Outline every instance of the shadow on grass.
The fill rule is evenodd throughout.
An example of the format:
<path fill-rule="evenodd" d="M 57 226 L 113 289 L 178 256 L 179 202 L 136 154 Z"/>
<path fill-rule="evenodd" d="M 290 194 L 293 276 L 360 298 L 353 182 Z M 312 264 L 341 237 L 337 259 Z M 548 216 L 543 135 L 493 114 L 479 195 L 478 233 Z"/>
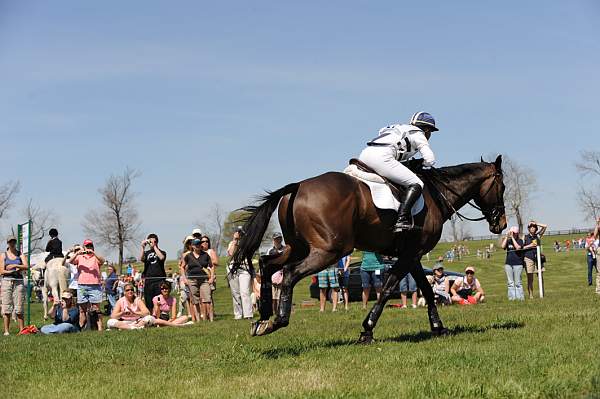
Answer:
<path fill-rule="evenodd" d="M 264 359 L 274 359 L 297 356 L 311 351 L 338 347 L 343 346 L 352 346 L 357 344 L 357 341 L 353 339 L 342 339 L 320 342 L 307 342 L 303 344 L 287 347 L 277 347 L 262 351 L 260 354 Z M 526 325 L 522 322 L 506 321 L 507 322 L 493 323 L 487 326 L 459 325 L 449 329 L 449 336 L 456 336 L 465 333 L 483 333 L 493 330 L 506 330 L 522 328 Z M 381 342 L 407 342 L 416 343 L 426 341 L 435 338 L 444 338 L 432 335 L 430 331 L 421 331 L 414 333 L 402 334 L 398 336 L 380 339 L 376 339 L 374 343 Z"/>

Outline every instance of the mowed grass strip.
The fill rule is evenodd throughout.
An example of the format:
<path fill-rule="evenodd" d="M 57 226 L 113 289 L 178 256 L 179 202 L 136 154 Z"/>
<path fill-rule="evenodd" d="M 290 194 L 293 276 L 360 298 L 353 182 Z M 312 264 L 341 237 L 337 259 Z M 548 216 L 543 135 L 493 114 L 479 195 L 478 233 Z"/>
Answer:
<path fill-rule="evenodd" d="M 58 336 L 0 337 L 0 375 L 6 397 L 220 397 L 330 397 L 493 398 L 600 397 L 600 359 L 595 349 L 600 329 L 598 314 L 600 299 L 586 283 L 585 255 L 582 251 L 556 254 L 547 250 L 546 298 L 542 299 L 537 299 L 510 303 L 506 298 L 506 280 L 503 267 L 504 254 L 497 251 L 489 261 L 472 256 L 447 265 L 447 269 L 461 271 L 467 263 L 473 264 L 487 294 L 487 304 L 465 307 L 440 307 L 442 319 L 452 333 L 447 338 L 430 337 L 425 309 L 385 309 L 375 332 L 376 343 L 369 346 L 355 345 L 365 313 L 356 302 L 349 311 L 318 313 L 318 307 L 304 308 L 296 307 L 289 327 L 267 337 L 250 338 L 248 321 L 232 321 L 231 299 L 225 282 L 221 278 L 216 297 L 217 321 L 178 329 L 158 328 L 136 331 L 90 332 Z M 308 278 L 296 287 L 294 301 L 298 305 L 308 297 Z M 35 303 L 33 321 L 41 326 L 41 307 Z M 442 243 L 431 255 L 432 260 L 449 247 Z M 469 243 L 472 253 L 485 243 Z"/>

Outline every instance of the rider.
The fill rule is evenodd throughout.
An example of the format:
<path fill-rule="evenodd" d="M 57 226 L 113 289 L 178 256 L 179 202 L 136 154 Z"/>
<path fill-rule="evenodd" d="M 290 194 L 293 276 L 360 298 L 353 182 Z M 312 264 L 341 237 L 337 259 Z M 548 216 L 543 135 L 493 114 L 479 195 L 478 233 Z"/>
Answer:
<path fill-rule="evenodd" d="M 410 160 L 418 151 L 423 156 L 423 166 L 433 166 L 435 158 L 428 141 L 432 132 L 437 131 L 434 118 L 427 112 L 417 112 L 411 118 L 409 124 L 396 124 L 388 126 L 379 130 L 379 136 L 371 140 L 358 158 L 380 175 L 406 188 L 405 193 L 398 210 L 398 217 L 394 229 L 395 233 L 414 229 L 411 211 L 414 204 L 421 195 L 424 184 L 415 173 L 401 163 Z"/>

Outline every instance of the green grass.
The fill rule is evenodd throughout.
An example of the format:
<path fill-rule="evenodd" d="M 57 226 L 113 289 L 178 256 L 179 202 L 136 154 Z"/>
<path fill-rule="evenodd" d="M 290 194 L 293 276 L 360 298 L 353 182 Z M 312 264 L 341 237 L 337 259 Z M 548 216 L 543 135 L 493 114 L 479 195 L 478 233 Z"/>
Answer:
<path fill-rule="evenodd" d="M 449 337 L 431 338 L 425 309 L 385 309 L 375 332 L 376 343 L 369 346 L 355 345 L 365 313 L 357 303 L 347 312 L 319 314 L 318 307 L 295 309 L 290 326 L 270 336 L 250 338 L 248 322 L 232 320 L 230 293 L 221 279 L 216 298 L 218 318 L 213 324 L 204 323 L 181 329 L 151 329 L 127 332 L 113 331 L 101 333 L 93 332 L 59 336 L 21 336 L 0 337 L 0 377 L 6 397 L 238 397 L 326 397 L 491 398 L 600 397 L 600 358 L 595 350 L 600 324 L 597 311 L 600 299 L 586 283 L 585 257 L 581 252 L 553 254 L 547 246 L 546 298 L 514 303 L 507 302 L 502 253 L 497 252 L 491 260 L 479 260 L 472 257 L 448 266 L 449 270 L 462 270 L 467 263 L 474 264 L 487 295 L 488 303 L 470 307 L 440 307 L 442 319 L 452 332 Z M 308 298 L 308 279 L 295 289 L 295 304 Z M 431 261 L 449 246 L 443 243 L 432 253 Z M 41 324 L 39 305 L 35 305 L 34 323 Z M 470 243 L 472 253 L 484 243 Z"/>

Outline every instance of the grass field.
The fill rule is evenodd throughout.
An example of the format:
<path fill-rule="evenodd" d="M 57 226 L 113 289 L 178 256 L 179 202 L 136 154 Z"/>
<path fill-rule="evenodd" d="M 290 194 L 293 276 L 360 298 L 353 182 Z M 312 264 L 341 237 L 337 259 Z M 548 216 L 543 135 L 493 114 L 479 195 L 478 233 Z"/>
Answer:
<path fill-rule="evenodd" d="M 546 297 L 515 303 L 507 301 L 503 267 L 504 253 L 496 252 L 491 260 L 479 260 L 473 257 L 446 266 L 450 270 L 462 270 L 467 263 L 475 265 L 488 299 L 486 304 L 467 307 L 442 307 L 439 313 L 452 334 L 448 337 L 431 338 L 425 309 L 385 309 L 375 332 L 376 343 L 369 346 L 355 345 L 365 313 L 356 302 L 350 311 L 320 314 L 317 307 L 295 309 L 290 326 L 270 336 L 250 338 L 248 321 L 232 321 L 230 294 L 222 278 L 216 298 L 217 321 L 178 329 L 159 328 L 126 332 L 112 331 L 102 333 L 92 332 L 59 336 L 20 336 L 0 337 L 0 375 L 4 396 L 12 398 L 79 397 L 322 397 L 491 398 L 600 397 L 600 357 L 594 349 L 600 334 L 598 311 L 600 299 L 586 283 L 585 255 L 581 251 L 555 254 L 550 250 L 551 237 L 545 239 L 547 247 Z M 308 279 L 296 288 L 294 300 L 296 304 L 308 298 Z M 34 323 L 41 324 L 39 305 L 35 305 Z M 432 254 L 432 260 L 448 246 L 442 243 Z M 470 243 L 472 253 L 482 243 Z"/>

